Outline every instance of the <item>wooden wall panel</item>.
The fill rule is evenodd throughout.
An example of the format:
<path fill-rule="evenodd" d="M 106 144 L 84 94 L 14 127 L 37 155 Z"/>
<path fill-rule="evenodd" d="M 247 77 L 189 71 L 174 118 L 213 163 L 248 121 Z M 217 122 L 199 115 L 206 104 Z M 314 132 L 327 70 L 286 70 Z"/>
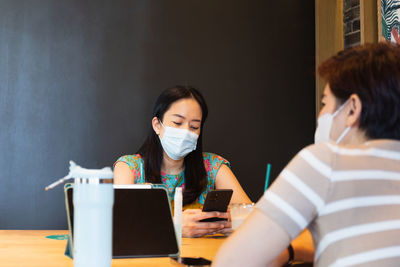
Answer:
<path fill-rule="evenodd" d="M 332 1 L 320 0 L 316 0 L 315 5 L 316 17 L 315 15 L 316 25 L 316 70 L 321 62 L 322 62 L 339 51 L 343 49 L 343 0 Z M 316 75 L 316 115 L 317 117 L 321 107 L 320 102 L 325 83 L 321 78 Z"/>
<path fill-rule="evenodd" d="M 375 0 L 361 0 L 360 3 L 360 15 L 361 37 L 361 44 L 377 42 L 378 40 L 378 21 L 377 17 L 378 13 L 377 6 L 377 1 Z"/>

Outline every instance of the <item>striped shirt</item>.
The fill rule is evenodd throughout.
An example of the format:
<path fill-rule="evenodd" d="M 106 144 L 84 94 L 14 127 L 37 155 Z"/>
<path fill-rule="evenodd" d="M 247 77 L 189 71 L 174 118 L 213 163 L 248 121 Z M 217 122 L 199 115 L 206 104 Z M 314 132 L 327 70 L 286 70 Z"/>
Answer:
<path fill-rule="evenodd" d="M 315 248 L 314 266 L 400 266 L 400 141 L 388 140 L 373 140 L 361 145 L 356 145 L 339 146 L 328 143 L 312 145 L 300 151 L 281 173 L 271 187 L 258 202 L 257 208 L 277 223 L 287 232 L 292 240 L 307 226 L 313 237 Z"/>

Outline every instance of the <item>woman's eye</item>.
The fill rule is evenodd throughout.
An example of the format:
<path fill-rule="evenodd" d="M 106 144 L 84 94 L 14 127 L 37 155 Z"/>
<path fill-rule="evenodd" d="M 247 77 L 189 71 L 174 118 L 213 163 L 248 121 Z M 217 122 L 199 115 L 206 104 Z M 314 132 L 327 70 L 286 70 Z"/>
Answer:
<path fill-rule="evenodd" d="M 178 126 L 182 125 L 182 123 L 178 122 L 173 122 L 174 124 Z"/>
<path fill-rule="evenodd" d="M 198 130 L 199 128 L 200 127 L 195 127 L 191 126 L 191 129 L 194 130 Z"/>

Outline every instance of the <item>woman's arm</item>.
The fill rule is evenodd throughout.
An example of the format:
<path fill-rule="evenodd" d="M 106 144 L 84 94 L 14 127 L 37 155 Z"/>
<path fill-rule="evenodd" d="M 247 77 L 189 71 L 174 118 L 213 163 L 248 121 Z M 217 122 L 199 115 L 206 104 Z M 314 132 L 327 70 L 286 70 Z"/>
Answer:
<path fill-rule="evenodd" d="M 114 170 L 114 184 L 133 184 L 134 182 L 134 175 L 127 164 L 123 162 L 119 162 L 115 165 Z"/>
<path fill-rule="evenodd" d="M 232 200 L 231 198 L 231 203 L 252 203 L 252 202 L 242 188 L 240 184 L 231 170 L 227 165 L 223 164 L 222 164 L 218 171 L 215 182 L 215 185 L 216 189 L 232 189 L 233 191 Z"/>
<path fill-rule="evenodd" d="M 256 209 L 255 209 L 245 222 L 224 242 L 213 261 L 213 266 L 232 266 L 230 267 L 253 266 L 269 266 L 278 255 L 287 248 L 290 242 L 290 239 L 287 233 L 276 223 Z"/>
<path fill-rule="evenodd" d="M 294 252 L 294 256 L 293 261 L 308 263 L 312 263 L 314 258 L 314 247 L 312 237 L 308 229 L 306 229 L 295 239 L 291 243 Z M 281 253 L 268 267 L 281 267 L 289 261 L 289 254 L 288 249 L 284 249 Z"/>
<path fill-rule="evenodd" d="M 256 209 L 249 217 L 224 243 L 219 250 L 213 262 L 213 266 L 260 266 L 279 267 L 285 264 L 289 259 L 287 248 L 290 242 L 288 234 L 275 222 Z M 291 243 L 294 250 L 294 261 L 313 262 L 314 249 L 311 236 L 308 230 L 305 230 Z"/>

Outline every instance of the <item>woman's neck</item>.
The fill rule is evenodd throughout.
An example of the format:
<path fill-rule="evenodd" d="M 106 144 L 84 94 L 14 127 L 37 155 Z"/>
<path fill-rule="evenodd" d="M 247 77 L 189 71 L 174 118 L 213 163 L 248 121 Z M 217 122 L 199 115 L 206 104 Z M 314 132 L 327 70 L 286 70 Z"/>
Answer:
<path fill-rule="evenodd" d="M 368 139 L 366 136 L 365 131 L 361 130 L 357 127 L 353 127 L 345 138 L 343 138 L 343 142 L 339 143 L 344 145 L 348 144 L 357 145 L 362 144 L 368 141 Z"/>
<path fill-rule="evenodd" d="M 163 150 L 163 158 L 161 166 L 161 171 L 166 173 L 175 175 L 181 173 L 184 167 L 183 165 L 184 161 L 184 158 L 183 158 L 179 160 L 175 160 L 171 159 Z"/>

